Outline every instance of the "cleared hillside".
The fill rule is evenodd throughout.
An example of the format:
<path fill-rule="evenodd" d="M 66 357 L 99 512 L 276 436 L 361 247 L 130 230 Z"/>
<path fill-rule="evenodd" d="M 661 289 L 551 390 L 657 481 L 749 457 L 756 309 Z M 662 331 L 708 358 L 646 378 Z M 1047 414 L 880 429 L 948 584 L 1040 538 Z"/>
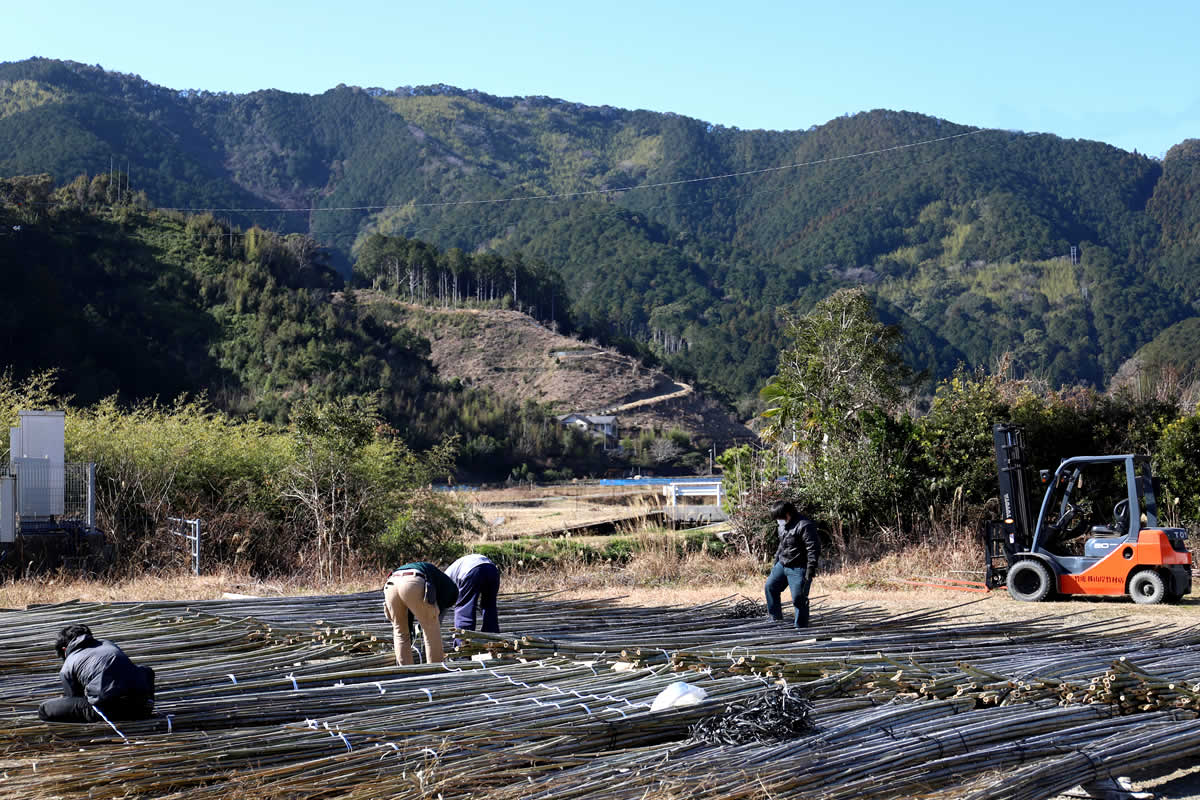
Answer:
<path fill-rule="evenodd" d="M 557 413 L 581 412 L 618 414 L 623 435 L 632 430 L 681 428 L 693 438 L 711 439 L 720 444 L 753 438 L 753 433 L 714 401 L 663 373 L 615 350 L 556 333 L 523 313 L 505 310 L 439 309 L 406 303 L 373 291 L 357 291 L 359 306 L 418 333 L 430 340 L 432 361 L 440 376 L 487 388 L 503 397 L 520 402 L 530 400 L 550 406 Z"/>

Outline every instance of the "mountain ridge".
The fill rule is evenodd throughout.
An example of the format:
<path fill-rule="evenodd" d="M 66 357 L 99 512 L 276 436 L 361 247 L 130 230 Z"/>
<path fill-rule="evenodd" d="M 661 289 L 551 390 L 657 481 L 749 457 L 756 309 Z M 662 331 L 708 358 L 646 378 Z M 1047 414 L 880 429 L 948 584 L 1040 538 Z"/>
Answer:
<path fill-rule="evenodd" d="M 268 90 L 246 94 L 176 91 L 86 65 L 33 60 L 0 64 L 0 154 L 0 174 L 52 173 L 60 182 L 125 162 L 132 184 L 160 207 L 217 208 L 235 224 L 310 234 L 330 248 L 332 264 L 349 277 L 362 245 L 374 234 L 422 238 L 445 250 L 523 252 L 558 269 L 571 292 L 571 313 L 587 334 L 610 340 L 625 336 L 650 349 L 675 372 L 735 398 L 751 395 L 775 367 L 782 321 L 844 286 L 866 286 L 891 319 L 903 320 L 916 366 L 945 377 L 959 362 L 977 367 L 1014 353 L 1016 368 L 1052 382 L 1102 385 L 1141 347 L 1200 308 L 1200 245 L 1195 244 L 1196 149 L 1182 141 L 1161 161 L 1096 142 L 990 130 L 948 140 L 973 128 L 912 112 L 877 110 L 844 116 L 802 131 L 745 131 L 673 114 L 575 103 L 542 97 L 507 98 L 440 85 L 392 90 L 339 86 L 315 96 Z M 557 200 L 512 200 L 551 193 Z"/>

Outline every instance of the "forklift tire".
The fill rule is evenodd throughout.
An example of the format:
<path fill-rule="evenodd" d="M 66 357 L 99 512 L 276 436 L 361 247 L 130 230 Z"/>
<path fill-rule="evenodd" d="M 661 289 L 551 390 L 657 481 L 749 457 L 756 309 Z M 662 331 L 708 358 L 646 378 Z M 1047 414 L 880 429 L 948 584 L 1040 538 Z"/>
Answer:
<path fill-rule="evenodd" d="M 1025 559 L 1014 562 L 1009 569 L 1006 583 L 1010 596 L 1017 600 L 1028 602 L 1039 602 L 1045 600 L 1051 595 L 1053 587 L 1052 575 L 1047 567 L 1039 561 L 1031 559 Z"/>
<path fill-rule="evenodd" d="M 1164 579 L 1156 572 L 1149 569 L 1144 569 L 1137 572 L 1129 579 L 1129 594 L 1135 603 L 1144 604 L 1155 604 L 1163 602 L 1167 594 Z"/>

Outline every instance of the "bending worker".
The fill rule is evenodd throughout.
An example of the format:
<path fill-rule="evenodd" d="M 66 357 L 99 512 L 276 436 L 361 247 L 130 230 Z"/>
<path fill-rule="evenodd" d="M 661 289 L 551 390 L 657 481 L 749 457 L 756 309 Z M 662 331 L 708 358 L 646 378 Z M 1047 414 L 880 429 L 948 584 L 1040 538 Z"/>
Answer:
<path fill-rule="evenodd" d="M 412 562 L 395 569 L 387 579 L 384 589 L 384 602 L 385 614 L 392 624 L 396 658 L 399 665 L 409 665 L 413 663 L 411 647 L 411 617 L 415 617 L 421 626 L 425 642 L 426 662 L 444 662 L 444 651 L 440 627 L 440 616 L 456 604 L 458 593 L 457 584 L 430 562 Z"/>
<path fill-rule="evenodd" d="M 149 667 L 135 665 L 117 645 L 109 641 L 96 639 L 86 625 L 73 624 L 63 628 L 56 638 L 55 651 L 64 662 L 59 672 L 65 696 L 43 702 L 37 711 L 42 720 L 52 722 L 97 722 L 104 718 L 122 720 L 143 719 L 152 716 L 154 703 L 154 671 Z"/>
<path fill-rule="evenodd" d="M 475 630 L 477 606 L 481 612 L 482 620 L 480 629 L 485 632 L 499 633 L 497 599 L 500 583 L 500 574 L 495 564 L 485 556 L 478 554 L 469 554 L 454 561 L 446 570 L 447 576 L 454 580 L 458 589 L 458 598 L 455 606 L 454 627 L 465 630 Z"/>
<path fill-rule="evenodd" d="M 806 628 L 809 623 L 809 592 L 816 569 L 820 550 L 819 532 L 816 523 L 801 514 L 792 502 L 778 502 L 771 509 L 772 518 L 777 521 L 779 542 L 776 553 L 776 560 L 765 584 L 765 590 L 768 616 L 777 621 L 782 621 L 781 592 L 785 586 L 789 587 L 795 611 L 794 624 L 796 628 Z"/>

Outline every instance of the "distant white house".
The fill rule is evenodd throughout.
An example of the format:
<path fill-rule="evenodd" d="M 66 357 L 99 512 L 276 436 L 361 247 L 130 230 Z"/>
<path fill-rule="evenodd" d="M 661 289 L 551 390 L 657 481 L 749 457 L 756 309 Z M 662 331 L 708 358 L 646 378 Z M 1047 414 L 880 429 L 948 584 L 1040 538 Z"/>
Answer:
<path fill-rule="evenodd" d="M 613 450 L 619 448 L 619 437 L 617 417 L 608 415 L 596 415 L 581 413 L 569 413 L 556 417 L 563 426 L 573 427 L 591 434 L 602 440 L 604 450 Z"/>

